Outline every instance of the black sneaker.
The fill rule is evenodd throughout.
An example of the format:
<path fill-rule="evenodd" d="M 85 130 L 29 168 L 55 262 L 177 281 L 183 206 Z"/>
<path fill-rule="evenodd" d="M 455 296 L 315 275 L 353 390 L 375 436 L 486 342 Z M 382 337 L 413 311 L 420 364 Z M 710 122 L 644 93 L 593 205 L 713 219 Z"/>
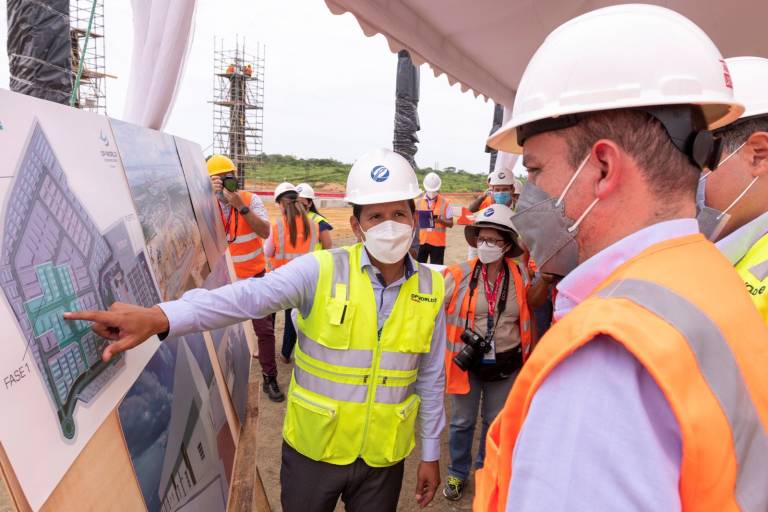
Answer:
<path fill-rule="evenodd" d="M 443 490 L 443 494 L 445 498 L 452 501 L 456 501 L 460 500 L 463 494 L 463 490 L 464 482 L 460 478 L 453 476 L 448 476 L 446 484 Z"/>
<path fill-rule="evenodd" d="M 285 397 L 280 389 L 275 376 L 263 375 L 264 380 L 262 388 L 263 392 L 267 393 L 270 400 L 274 402 L 280 402 L 284 401 Z"/>

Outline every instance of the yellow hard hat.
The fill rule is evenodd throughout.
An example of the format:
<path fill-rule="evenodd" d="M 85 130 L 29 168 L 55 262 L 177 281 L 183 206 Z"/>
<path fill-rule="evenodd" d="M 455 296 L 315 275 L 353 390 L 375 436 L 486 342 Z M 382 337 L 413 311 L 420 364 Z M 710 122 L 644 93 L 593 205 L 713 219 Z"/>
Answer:
<path fill-rule="evenodd" d="M 217 175 L 222 173 L 236 171 L 236 167 L 231 159 L 224 155 L 218 154 L 213 154 L 207 161 L 208 172 L 209 176 Z"/>

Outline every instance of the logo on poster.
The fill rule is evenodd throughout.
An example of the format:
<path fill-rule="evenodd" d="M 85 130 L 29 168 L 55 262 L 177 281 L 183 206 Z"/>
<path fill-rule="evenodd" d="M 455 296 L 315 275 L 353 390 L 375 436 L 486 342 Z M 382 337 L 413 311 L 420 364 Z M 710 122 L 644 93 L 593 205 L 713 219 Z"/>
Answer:
<path fill-rule="evenodd" d="M 101 156 L 104 162 L 113 164 L 118 162 L 118 154 L 116 151 L 108 150 L 100 150 Z M 100 130 L 98 139 L 101 144 L 106 147 L 110 147 L 110 142 L 103 130 Z"/>

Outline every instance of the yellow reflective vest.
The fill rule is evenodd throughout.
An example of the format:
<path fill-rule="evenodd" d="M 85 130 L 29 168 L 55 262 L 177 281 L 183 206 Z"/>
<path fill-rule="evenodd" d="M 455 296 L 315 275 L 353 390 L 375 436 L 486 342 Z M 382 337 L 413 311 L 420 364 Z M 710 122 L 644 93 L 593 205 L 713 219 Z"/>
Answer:
<path fill-rule="evenodd" d="M 308 211 L 307 214 L 308 218 L 318 225 L 318 238 L 317 242 L 314 247 L 313 251 L 323 250 L 322 243 L 319 238 L 319 232 L 320 234 L 319 228 L 320 222 L 324 221 L 330 225 L 326 219 L 321 215 L 311 211 Z"/>
<path fill-rule="evenodd" d="M 735 266 L 735 268 L 745 283 L 747 290 L 764 321 L 768 324 L 768 235 L 765 235 L 755 244 L 749 249 L 745 255 Z"/>
<path fill-rule="evenodd" d="M 290 386 L 283 435 L 289 445 L 310 459 L 341 465 L 350 464 L 360 457 L 372 467 L 390 466 L 407 457 L 414 447 L 414 426 L 418 413 L 420 400 L 413 390 L 421 354 L 429 353 L 435 321 L 444 299 L 444 283 L 441 275 L 422 265 L 402 284 L 392 311 L 381 330 L 377 333 L 377 304 L 368 272 L 361 267 L 362 244 L 312 253 L 319 263 L 319 276 L 313 306 L 306 319 L 300 312 L 297 317 L 298 342 L 295 355 L 295 366 Z"/>

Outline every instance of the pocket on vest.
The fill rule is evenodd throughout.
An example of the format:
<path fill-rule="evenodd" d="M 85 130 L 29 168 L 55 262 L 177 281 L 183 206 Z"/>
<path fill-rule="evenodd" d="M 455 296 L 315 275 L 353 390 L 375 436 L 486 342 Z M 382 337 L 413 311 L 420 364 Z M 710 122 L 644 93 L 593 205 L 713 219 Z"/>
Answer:
<path fill-rule="evenodd" d="M 400 404 L 377 404 L 374 408 L 374 415 L 370 425 L 369 444 L 376 440 L 374 451 L 378 453 L 372 454 L 377 461 L 380 459 L 382 465 L 388 465 L 396 463 L 408 456 L 415 446 L 415 423 L 418 413 L 420 402 L 420 397 L 414 394 Z"/>
<path fill-rule="evenodd" d="M 328 321 L 318 325 L 319 330 L 316 341 L 322 345 L 332 349 L 343 350 L 349 348 L 351 343 L 351 335 L 354 321 L 356 305 L 343 301 L 329 300 L 326 306 L 326 317 Z"/>
<path fill-rule="evenodd" d="M 337 418 L 337 406 L 331 402 L 315 397 L 306 396 L 294 389 L 289 393 L 284 428 L 284 436 L 291 446 L 304 455 L 315 460 L 322 460 L 333 436 L 336 428 Z"/>

